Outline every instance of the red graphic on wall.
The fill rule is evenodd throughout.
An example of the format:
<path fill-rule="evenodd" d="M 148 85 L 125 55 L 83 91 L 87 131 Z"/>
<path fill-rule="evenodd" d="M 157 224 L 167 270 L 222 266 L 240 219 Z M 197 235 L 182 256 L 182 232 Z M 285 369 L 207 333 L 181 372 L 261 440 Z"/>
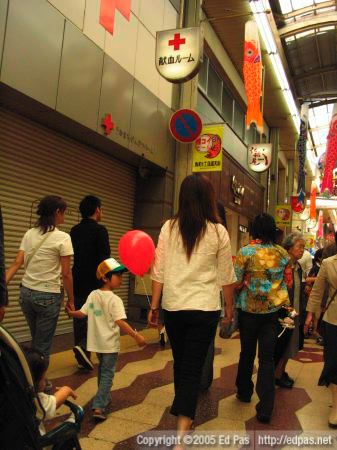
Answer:
<path fill-rule="evenodd" d="M 176 33 L 178 34 L 174 34 L 174 39 L 169 40 L 168 43 L 171 47 L 172 44 L 174 47 L 174 51 L 179 50 L 180 50 L 180 45 L 182 45 L 186 43 L 186 39 L 184 38 L 180 38 L 180 33 Z"/>
<path fill-rule="evenodd" d="M 116 9 L 130 22 L 131 4 L 131 0 L 101 0 L 100 11 L 100 17 L 99 22 L 109 33 L 113 34 L 114 28 L 115 11 Z"/>
<path fill-rule="evenodd" d="M 105 131 L 104 131 L 106 135 L 109 135 L 114 128 L 114 122 L 112 121 L 112 117 L 110 113 L 108 114 L 106 114 L 103 121 L 102 122 L 102 126 L 105 127 Z"/>

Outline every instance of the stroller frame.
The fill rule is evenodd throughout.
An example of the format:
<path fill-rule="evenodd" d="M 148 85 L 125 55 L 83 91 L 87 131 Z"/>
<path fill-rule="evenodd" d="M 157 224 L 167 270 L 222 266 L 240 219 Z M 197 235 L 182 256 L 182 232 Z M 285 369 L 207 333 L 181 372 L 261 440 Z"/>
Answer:
<path fill-rule="evenodd" d="M 64 402 L 75 415 L 75 422 L 64 422 L 41 437 L 39 430 L 39 423 L 43 420 L 45 413 L 39 402 L 29 366 L 24 353 L 17 341 L 4 327 L 0 325 L 0 446 L 2 450 L 11 450 L 18 448 L 25 450 L 39 450 L 47 447 L 53 450 L 80 450 L 81 448 L 77 435 L 79 433 L 84 414 L 82 407 L 68 401 Z"/>

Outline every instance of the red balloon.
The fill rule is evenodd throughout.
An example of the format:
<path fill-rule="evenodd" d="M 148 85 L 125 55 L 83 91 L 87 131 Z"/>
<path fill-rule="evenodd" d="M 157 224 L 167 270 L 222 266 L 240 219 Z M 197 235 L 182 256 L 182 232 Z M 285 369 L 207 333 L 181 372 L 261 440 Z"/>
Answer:
<path fill-rule="evenodd" d="M 155 246 L 151 237 L 143 231 L 137 230 L 132 230 L 123 235 L 119 242 L 119 255 L 122 262 L 133 275 L 143 276 L 148 270 L 150 268 L 154 258 L 155 252 Z"/>

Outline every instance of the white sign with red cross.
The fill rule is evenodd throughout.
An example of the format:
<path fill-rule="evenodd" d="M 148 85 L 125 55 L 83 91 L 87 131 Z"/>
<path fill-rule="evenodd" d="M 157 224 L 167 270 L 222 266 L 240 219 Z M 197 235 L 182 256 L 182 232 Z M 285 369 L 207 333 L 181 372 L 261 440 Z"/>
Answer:
<path fill-rule="evenodd" d="M 201 31 L 199 27 L 176 29 L 157 32 L 156 37 L 156 67 L 161 76 L 173 83 L 178 83 L 186 81 L 194 77 L 199 70 L 200 63 L 202 62 L 202 49 L 203 39 L 201 35 Z"/>

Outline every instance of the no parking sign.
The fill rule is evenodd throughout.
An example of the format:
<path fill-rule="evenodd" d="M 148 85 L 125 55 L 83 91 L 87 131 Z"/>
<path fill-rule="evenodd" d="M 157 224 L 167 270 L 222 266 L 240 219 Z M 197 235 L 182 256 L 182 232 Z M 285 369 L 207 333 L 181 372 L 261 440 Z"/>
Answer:
<path fill-rule="evenodd" d="M 178 141 L 184 143 L 189 143 L 193 142 L 200 136 L 202 128 L 202 122 L 200 117 L 197 113 L 192 110 L 188 109 L 180 109 L 174 113 L 171 117 L 169 126 L 172 136 Z"/>

